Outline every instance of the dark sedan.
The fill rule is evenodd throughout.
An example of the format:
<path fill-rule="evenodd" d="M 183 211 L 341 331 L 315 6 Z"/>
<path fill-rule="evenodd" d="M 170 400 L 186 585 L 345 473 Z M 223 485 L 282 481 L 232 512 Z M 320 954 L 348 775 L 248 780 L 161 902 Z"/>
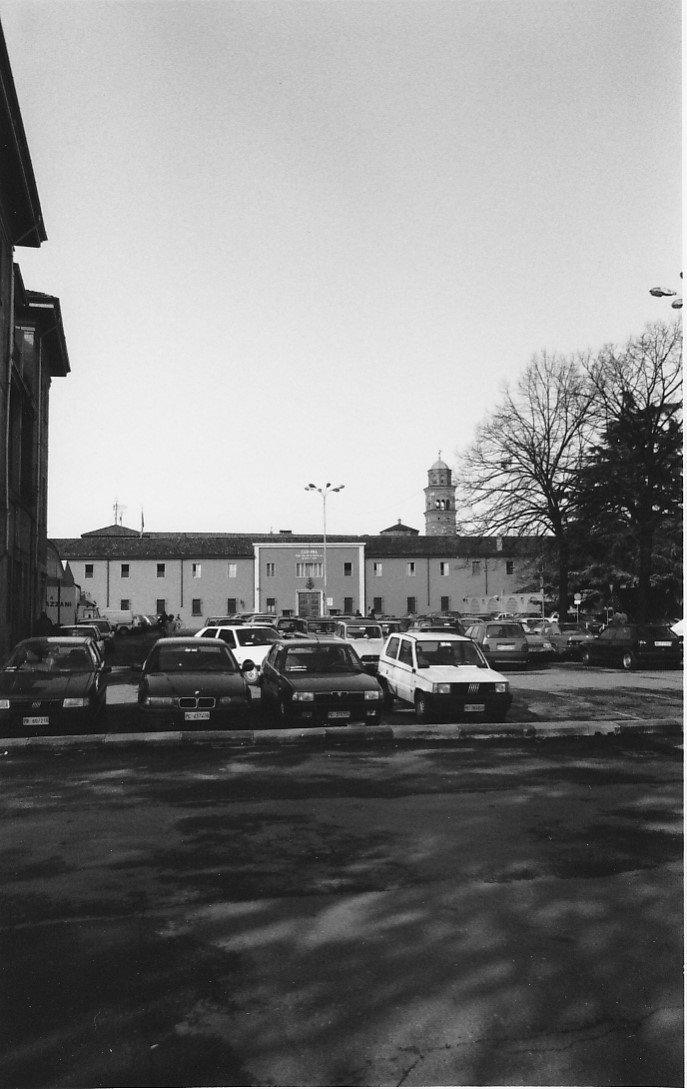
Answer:
<path fill-rule="evenodd" d="M 6 736 L 84 732 L 92 730 L 106 706 L 106 675 L 111 668 L 104 665 L 91 640 L 83 637 L 56 636 L 27 639 L 18 644 L 0 673 L 0 732 Z"/>
<path fill-rule="evenodd" d="M 605 629 L 597 638 L 584 644 L 582 651 L 582 660 L 585 665 L 598 665 L 621 666 L 628 671 L 640 667 L 666 667 L 679 668 L 682 663 L 682 642 L 667 625 L 650 624 L 648 625 L 612 625 Z"/>
<path fill-rule="evenodd" d="M 343 725 L 354 722 L 372 725 L 380 721 L 383 698 L 382 690 L 377 680 L 367 672 L 354 649 L 337 639 L 302 639 L 294 642 L 281 642 L 273 646 L 263 663 L 260 683 L 265 713 L 276 715 L 280 726 L 300 725 L 304 726 Z"/>
<path fill-rule="evenodd" d="M 141 670 L 138 693 L 138 704 L 147 728 L 170 729 L 213 729 L 242 728 L 249 724 L 251 702 L 250 689 L 243 673 L 255 669 L 253 661 L 246 661 L 241 668 L 228 646 L 220 640 L 189 637 L 171 637 L 158 640 L 152 648 Z"/>

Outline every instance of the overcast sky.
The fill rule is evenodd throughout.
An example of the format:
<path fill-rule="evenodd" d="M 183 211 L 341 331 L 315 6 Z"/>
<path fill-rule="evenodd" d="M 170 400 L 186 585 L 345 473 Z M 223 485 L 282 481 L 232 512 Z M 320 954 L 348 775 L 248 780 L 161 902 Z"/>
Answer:
<path fill-rule="evenodd" d="M 278 2 L 193 0 L 0 0 L 0 12 L 48 235 L 40 250 L 15 250 L 27 287 L 60 297 L 72 374 L 51 386 L 49 535 L 71 536 L 112 523 L 115 499 L 123 508 L 123 524 L 152 531 L 321 532 L 322 501 L 303 489 L 308 482 L 346 485 L 326 503 L 329 533 L 375 533 L 400 519 L 424 532 L 424 486 L 438 452 L 460 474 L 459 455 L 502 390 L 541 348 L 564 354 L 626 340 L 653 319 L 675 317 L 668 303 L 647 294 L 652 285 L 680 285 L 680 3 L 676 0 L 324 0 Z"/>

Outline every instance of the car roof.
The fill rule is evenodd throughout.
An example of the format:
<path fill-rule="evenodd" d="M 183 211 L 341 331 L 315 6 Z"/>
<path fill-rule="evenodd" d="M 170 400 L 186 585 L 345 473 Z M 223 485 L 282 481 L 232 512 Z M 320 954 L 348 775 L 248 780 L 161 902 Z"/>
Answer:
<path fill-rule="evenodd" d="M 299 639 L 294 641 L 282 639 L 278 641 L 278 645 L 296 650 L 311 646 L 330 646 L 341 647 L 347 645 L 341 640 L 330 636 L 318 637 L 314 634 L 303 639 Z"/>
<path fill-rule="evenodd" d="M 438 631 L 430 631 L 426 629 L 412 629 L 406 632 L 394 633 L 404 637 L 410 637 L 417 641 L 421 641 L 436 642 L 438 636 L 442 641 L 471 642 L 467 637 L 449 629 Z"/>
<path fill-rule="evenodd" d="M 58 636 L 34 636 L 21 641 L 17 646 L 25 644 L 38 642 L 64 645 L 65 644 L 80 646 L 92 644 L 92 639 L 88 636 L 77 637 L 77 636 Z"/>
<path fill-rule="evenodd" d="M 201 645 L 205 645 L 225 647 L 226 646 L 222 641 L 211 638 L 207 638 L 191 636 L 180 636 L 176 637 L 172 636 L 158 639 L 154 645 L 155 646 L 162 644 L 169 645 L 173 644 L 177 645 L 190 644 L 194 646 Z"/>

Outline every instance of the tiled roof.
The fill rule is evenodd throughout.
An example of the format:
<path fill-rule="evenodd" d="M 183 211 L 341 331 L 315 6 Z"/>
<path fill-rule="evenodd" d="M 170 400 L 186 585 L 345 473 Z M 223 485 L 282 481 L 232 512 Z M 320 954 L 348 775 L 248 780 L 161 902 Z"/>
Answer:
<path fill-rule="evenodd" d="M 142 535 L 120 526 L 112 526 L 103 531 L 95 531 L 76 538 L 55 538 L 50 541 L 63 559 L 93 560 L 102 559 L 226 559 L 254 558 L 254 544 L 321 544 L 323 535 L 280 534 L 146 533 Z M 551 546 L 551 537 L 517 537 L 417 536 L 397 534 L 371 536 L 328 535 L 328 544 L 354 543 L 365 544 L 365 555 L 372 558 L 395 557 L 431 557 L 435 558 L 501 556 L 509 557 L 538 555 L 542 549 Z"/>
<path fill-rule="evenodd" d="M 253 542 L 249 537 L 239 536 L 232 537 L 213 535 L 179 534 L 136 535 L 118 536 L 85 536 L 77 538 L 53 539 L 53 543 L 62 558 L 87 560 L 108 559 L 139 559 L 162 560 L 172 559 L 253 558 Z"/>
<path fill-rule="evenodd" d="M 447 558 L 460 556 L 465 557 L 503 556 L 508 557 L 537 555 L 550 539 L 541 537 L 513 537 L 423 536 L 384 535 L 366 538 L 366 556 L 375 558 L 390 557 L 428 557 Z"/>

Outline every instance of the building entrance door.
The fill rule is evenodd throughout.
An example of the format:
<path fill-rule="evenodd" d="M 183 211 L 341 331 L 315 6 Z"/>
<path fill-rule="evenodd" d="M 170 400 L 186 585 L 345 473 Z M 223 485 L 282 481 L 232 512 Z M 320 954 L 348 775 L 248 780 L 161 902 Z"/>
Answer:
<path fill-rule="evenodd" d="M 298 591 L 298 615 L 302 617 L 311 618 L 321 615 L 321 593 L 318 591 Z"/>

